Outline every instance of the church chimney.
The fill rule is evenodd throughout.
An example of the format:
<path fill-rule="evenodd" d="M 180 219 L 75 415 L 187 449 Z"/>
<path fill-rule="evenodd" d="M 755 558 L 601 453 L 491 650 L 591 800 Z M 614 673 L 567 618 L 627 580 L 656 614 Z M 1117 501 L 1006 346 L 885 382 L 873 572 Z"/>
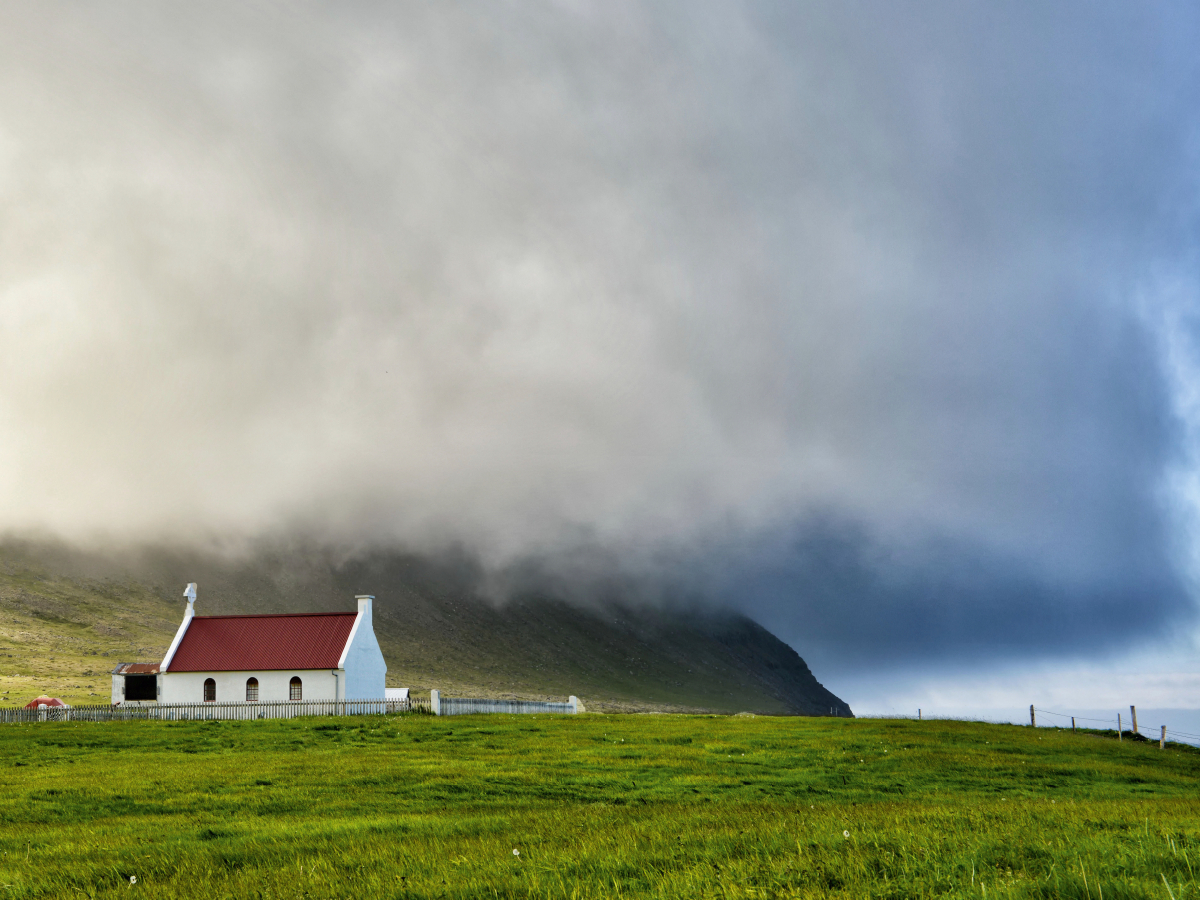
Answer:
<path fill-rule="evenodd" d="M 365 622 L 373 627 L 372 616 L 372 604 L 374 599 L 374 595 L 356 595 L 356 599 L 358 603 L 358 610 L 363 616 Z"/>

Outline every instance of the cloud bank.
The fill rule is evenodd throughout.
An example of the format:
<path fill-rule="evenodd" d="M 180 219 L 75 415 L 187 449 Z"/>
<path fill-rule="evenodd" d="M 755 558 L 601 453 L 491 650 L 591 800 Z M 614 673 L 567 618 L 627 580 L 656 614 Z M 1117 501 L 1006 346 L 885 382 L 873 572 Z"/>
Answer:
<path fill-rule="evenodd" d="M 7 8 L 0 21 L 0 529 L 86 540 L 228 542 L 296 531 L 332 543 L 470 548 L 494 568 L 571 557 L 580 548 L 666 590 L 739 604 L 796 644 L 860 661 L 1107 645 L 1124 636 L 1166 634 L 1191 616 L 1193 375 L 1197 135 L 1197 17 L 1183 5 L 860 4 L 563 2 L 467 8 L 425 4 L 214 4 L 199 8 Z"/>

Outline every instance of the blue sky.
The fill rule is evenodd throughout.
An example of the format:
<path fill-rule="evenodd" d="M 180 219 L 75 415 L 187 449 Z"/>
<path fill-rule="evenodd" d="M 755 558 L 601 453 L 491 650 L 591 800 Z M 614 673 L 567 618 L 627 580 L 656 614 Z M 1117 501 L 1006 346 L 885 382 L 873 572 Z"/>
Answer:
<path fill-rule="evenodd" d="M 12 6 L 0 15 L 0 530 L 92 543 L 161 540 L 224 547 L 295 532 L 343 546 L 467 547 L 506 585 L 514 572 L 538 571 L 568 594 L 700 600 L 743 608 L 788 641 L 854 706 L 882 709 L 940 696 L 944 706 L 1005 705 L 1053 683 L 1059 705 L 1144 691 L 1161 707 L 1197 706 L 1197 260 L 1197 14 L 1188 4 L 561 2 L 487 5 L 225 3 L 196 8 L 77 7 L 66 13 Z"/>

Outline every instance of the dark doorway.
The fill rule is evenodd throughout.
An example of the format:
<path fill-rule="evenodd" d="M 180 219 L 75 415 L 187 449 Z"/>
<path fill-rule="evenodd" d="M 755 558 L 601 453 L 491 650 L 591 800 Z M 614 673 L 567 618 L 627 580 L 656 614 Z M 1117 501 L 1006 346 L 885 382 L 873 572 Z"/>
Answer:
<path fill-rule="evenodd" d="M 157 676 L 152 674 L 146 675 L 125 675 L 125 688 L 124 697 L 126 701 L 157 701 Z"/>

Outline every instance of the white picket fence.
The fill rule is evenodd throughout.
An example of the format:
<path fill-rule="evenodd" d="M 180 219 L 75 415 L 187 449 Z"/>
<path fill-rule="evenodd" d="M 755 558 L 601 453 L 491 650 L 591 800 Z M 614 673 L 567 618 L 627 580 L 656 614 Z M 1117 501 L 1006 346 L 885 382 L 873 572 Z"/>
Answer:
<path fill-rule="evenodd" d="M 236 720 L 280 719 L 301 716 L 335 716 L 378 715 L 403 712 L 424 712 L 442 716 L 472 714 L 576 714 L 582 705 L 573 694 L 567 702 L 529 701 L 480 698 L 444 698 L 435 689 L 428 700 L 409 697 L 405 699 L 185 703 L 147 703 L 62 707 L 44 706 L 34 709 L 18 708 L 0 709 L 0 723 L 11 723 L 150 720 L 155 721 Z"/>
<path fill-rule="evenodd" d="M 579 705 L 578 698 L 572 695 L 567 702 L 529 701 L 477 698 L 443 698 L 435 689 L 431 694 L 430 706 L 433 713 L 440 716 L 472 714 L 519 714 L 542 713 L 577 714 Z"/>
<path fill-rule="evenodd" d="M 61 707 L 43 706 L 36 709 L 0 709 L 0 723 L 151 720 L 160 721 L 280 719 L 301 716 L 334 716 L 371 715 L 415 711 L 429 711 L 429 702 L 411 698 L 402 700 L 355 700 L 195 703 L 158 703 Z"/>

